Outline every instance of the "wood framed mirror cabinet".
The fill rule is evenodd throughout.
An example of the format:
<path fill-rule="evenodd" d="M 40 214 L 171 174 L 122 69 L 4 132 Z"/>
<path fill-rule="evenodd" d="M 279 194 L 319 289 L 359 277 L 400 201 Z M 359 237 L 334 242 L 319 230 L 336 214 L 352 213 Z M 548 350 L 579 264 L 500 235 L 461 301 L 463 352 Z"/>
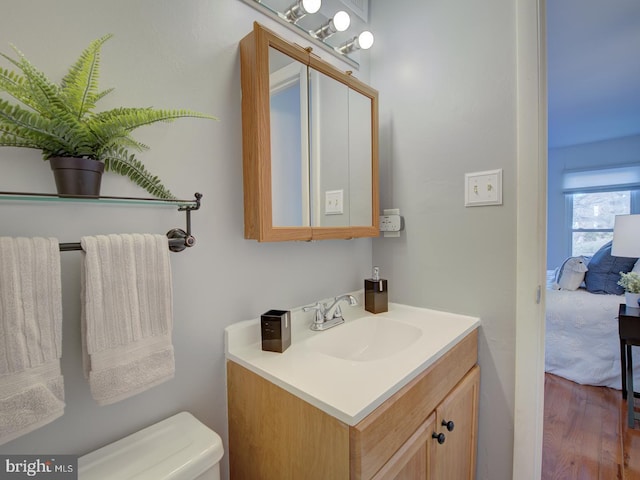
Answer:
<path fill-rule="evenodd" d="M 241 62 L 245 238 L 266 242 L 300 240 L 343 239 L 379 236 L 378 112 L 378 92 L 347 73 L 341 72 L 300 46 L 288 42 L 256 22 L 253 31 L 240 41 Z"/>

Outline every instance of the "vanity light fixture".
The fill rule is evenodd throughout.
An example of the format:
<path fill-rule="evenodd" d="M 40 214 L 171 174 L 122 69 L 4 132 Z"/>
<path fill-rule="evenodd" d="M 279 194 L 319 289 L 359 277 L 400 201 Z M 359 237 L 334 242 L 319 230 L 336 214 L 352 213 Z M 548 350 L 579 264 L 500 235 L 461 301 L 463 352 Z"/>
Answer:
<path fill-rule="evenodd" d="M 298 0 L 287 8 L 282 16 L 288 21 L 295 24 L 298 20 L 302 18 L 308 14 L 312 14 L 318 12 L 321 6 L 321 0 Z"/>
<path fill-rule="evenodd" d="M 358 50 L 364 50 L 370 47 L 373 42 L 373 36 L 368 32 L 363 32 L 359 35 L 346 42 L 354 33 L 348 32 L 341 35 L 336 33 L 347 31 L 350 27 L 354 32 L 360 31 L 366 27 L 366 21 L 352 5 L 364 0 L 339 0 L 348 7 L 334 14 L 329 20 L 327 12 L 336 12 L 329 3 L 337 3 L 337 0 L 326 1 L 318 0 L 240 0 L 276 21 L 290 30 L 302 36 L 309 42 L 313 44 L 313 48 L 318 47 L 358 69 Z M 355 18 L 350 16 L 352 9 L 355 13 Z"/>
<path fill-rule="evenodd" d="M 349 14 L 344 11 L 338 11 L 330 20 L 314 31 L 310 32 L 313 37 L 323 40 L 338 32 L 344 31 L 348 29 L 351 21 Z"/>
<path fill-rule="evenodd" d="M 369 31 L 362 31 L 359 35 L 354 37 L 348 41 L 336 48 L 336 50 L 343 54 L 348 54 L 356 50 L 361 49 L 365 50 L 370 49 L 374 42 L 374 38 L 373 34 Z"/>

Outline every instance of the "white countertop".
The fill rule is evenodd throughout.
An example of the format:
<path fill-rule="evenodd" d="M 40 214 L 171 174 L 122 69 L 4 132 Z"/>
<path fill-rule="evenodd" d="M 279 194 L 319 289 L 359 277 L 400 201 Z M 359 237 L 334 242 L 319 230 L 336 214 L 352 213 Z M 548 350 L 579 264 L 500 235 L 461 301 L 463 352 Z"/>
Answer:
<path fill-rule="evenodd" d="M 480 325 L 479 318 L 422 308 L 390 303 L 388 312 L 376 315 L 367 312 L 360 306 L 350 307 L 343 303 L 342 308 L 345 323 L 323 332 L 310 331 L 309 326 L 313 320 L 313 312 L 304 312 L 299 308 L 291 309 L 292 325 L 292 345 L 283 353 L 261 351 L 260 318 L 232 324 L 225 329 L 225 341 L 226 357 L 351 426 L 355 425 L 381 404 L 428 367 L 434 363 L 468 334 Z M 368 321 L 362 317 L 383 317 L 419 328 L 417 339 L 410 345 L 393 354 L 376 360 L 358 361 L 344 359 L 322 353 L 311 347 L 319 336 L 328 335 L 327 341 L 340 335 L 340 329 L 357 320 Z M 356 295 L 361 305 L 362 292 Z"/>

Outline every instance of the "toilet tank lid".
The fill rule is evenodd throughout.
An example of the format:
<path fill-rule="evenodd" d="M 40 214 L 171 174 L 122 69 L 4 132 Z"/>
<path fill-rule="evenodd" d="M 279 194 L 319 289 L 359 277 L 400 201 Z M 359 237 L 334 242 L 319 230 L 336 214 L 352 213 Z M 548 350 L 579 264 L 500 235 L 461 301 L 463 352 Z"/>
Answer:
<path fill-rule="evenodd" d="M 223 454 L 222 442 L 220 436 L 200 422 L 191 413 L 182 412 L 92 452 L 79 458 L 78 463 L 79 480 L 167 480 L 196 478 L 219 462 Z"/>

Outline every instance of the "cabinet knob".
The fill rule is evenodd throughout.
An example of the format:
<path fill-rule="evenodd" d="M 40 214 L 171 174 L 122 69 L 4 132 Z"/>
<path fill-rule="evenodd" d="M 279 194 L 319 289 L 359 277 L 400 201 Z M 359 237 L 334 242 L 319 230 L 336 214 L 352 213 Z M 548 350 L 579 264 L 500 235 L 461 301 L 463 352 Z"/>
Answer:
<path fill-rule="evenodd" d="M 454 430 L 455 426 L 454 422 L 450 420 L 451 421 L 442 420 L 441 425 L 445 427 L 450 432 Z"/>
<path fill-rule="evenodd" d="M 446 438 L 444 433 L 439 433 L 433 432 L 432 434 L 432 438 L 437 439 L 437 440 L 439 444 L 443 444 L 445 442 Z"/>

